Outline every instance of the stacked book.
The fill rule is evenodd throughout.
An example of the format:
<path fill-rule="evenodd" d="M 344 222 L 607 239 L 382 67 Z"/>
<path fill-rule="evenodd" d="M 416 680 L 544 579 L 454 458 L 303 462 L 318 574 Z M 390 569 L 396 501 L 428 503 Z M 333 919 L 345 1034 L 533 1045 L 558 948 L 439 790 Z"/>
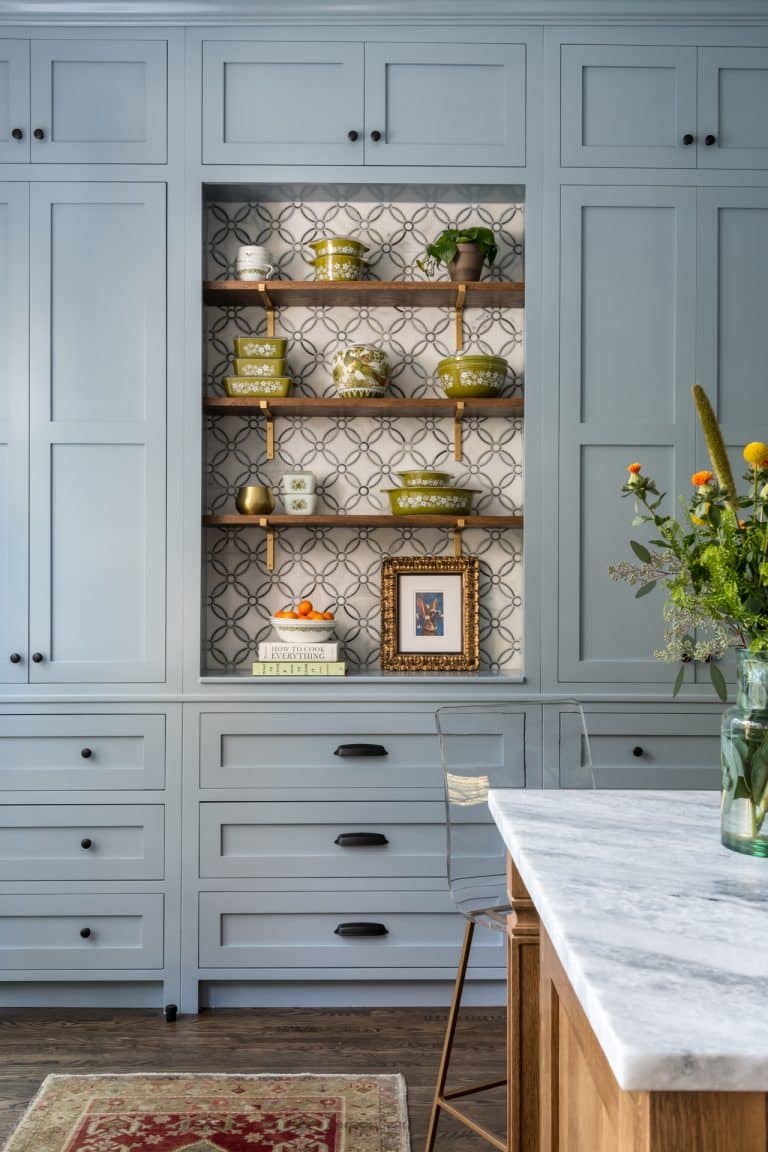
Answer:
<path fill-rule="evenodd" d="M 259 644 L 258 654 L 259 658 L 252 666 L 253 676 L 346 676 L 346 663 L 339 659 L 339 642 L 311 643 L 291 643 L 266 641 Z"/>

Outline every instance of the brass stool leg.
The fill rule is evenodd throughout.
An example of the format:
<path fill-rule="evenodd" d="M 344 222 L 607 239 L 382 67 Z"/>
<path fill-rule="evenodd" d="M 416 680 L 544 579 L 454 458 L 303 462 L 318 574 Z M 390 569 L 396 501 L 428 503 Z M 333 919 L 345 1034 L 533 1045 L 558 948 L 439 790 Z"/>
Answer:
<path fill-rule="evenodd" d="M 447 1079 L 451 1054 L 457 1026 L 460 1004 L 466 976 L 475 926 L 471 919 L 467 919 L 462 947 L 459 960 L 452 1001 L 450 1007 L 429 1124 L 425 1147 L 425 1152 L 433 1152 L 442 1100 Z"/>

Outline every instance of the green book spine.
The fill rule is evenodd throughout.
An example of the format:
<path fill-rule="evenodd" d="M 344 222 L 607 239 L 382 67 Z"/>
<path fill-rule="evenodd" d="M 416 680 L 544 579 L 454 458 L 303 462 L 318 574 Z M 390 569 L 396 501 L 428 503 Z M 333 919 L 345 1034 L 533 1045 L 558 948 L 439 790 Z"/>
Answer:
<path fill-rule="evenodd" d="M 255 661 L 252 666 L 252 675 L 257 676 L 342 676 L 346 674 L 346 663 L 342 661 Z"/>

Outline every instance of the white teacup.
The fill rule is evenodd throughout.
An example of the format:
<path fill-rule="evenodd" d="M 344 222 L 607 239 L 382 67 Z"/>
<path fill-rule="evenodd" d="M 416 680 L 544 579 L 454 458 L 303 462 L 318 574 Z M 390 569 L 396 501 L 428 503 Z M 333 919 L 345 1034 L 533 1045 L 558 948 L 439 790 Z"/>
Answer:
<path fill-rule="evenodd" d="M 238 278 L 244 280 L 256 280 L 268 278 L 274 271 L 271 254 L 265 247 L 257 245 L 245 245 L 238 249 L 236 264 Z"/>

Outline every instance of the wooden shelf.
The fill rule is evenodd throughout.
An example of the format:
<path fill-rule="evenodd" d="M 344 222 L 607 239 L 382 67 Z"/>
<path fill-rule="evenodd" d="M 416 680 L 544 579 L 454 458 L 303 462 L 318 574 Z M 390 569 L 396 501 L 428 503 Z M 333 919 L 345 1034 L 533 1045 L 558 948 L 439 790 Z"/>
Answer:
<path fill-rule="evenodd" d="M 204 526 L 240 526 L 255 525 L 266 529 L 280 527 L 331 527 L 438 527 L 450 529 L 459 528 L 487 528 L 496 527 L 523 528 L 524 518 L 520 515 L 469 515 L 461 517 L 453 515 L 421 515 L 399 516 L 380 514 L 343 515 L 331 514 L 306 515 L 274 514 L 266 516 L 236 514 L 206 515 L 202 517 Z"/>
<path fill-rule="evenodd" d="M 458 400 L 447 398 L 416 398 L 386 397 L 375 399 L 349 399 L 330 397 L 298 397 L 277 398 L 204 396 L 202 409 L 209 414 L 232 414 L 264 411 L 265 407 L 274 416 L 290 417 L 309 416 L 319 417 L 350 416 L 382 417 L 399 415 L 420 416 L 455 416 Z M 495 398 L 464 399 L 463 416 L 521 416 L 524 410 L 523 398 Z"/>
<path fill-rule="evenodd" d="M 498 282 L 492 281 L 472 282 L 462 285 L 449 281 L 432 282 L 336 281 L 282 281 L 250 282 L 221 280 L 204 282 L 203 299 L 206 304 L 217 306 L 258 306 L 263 308 L 336 306 L 367 307 L 379 306 L 456 307 L 460 289 L 464 288 L 461 304 L 464 308 L 524 308 L 525 286 L 523 282 Z"/>

